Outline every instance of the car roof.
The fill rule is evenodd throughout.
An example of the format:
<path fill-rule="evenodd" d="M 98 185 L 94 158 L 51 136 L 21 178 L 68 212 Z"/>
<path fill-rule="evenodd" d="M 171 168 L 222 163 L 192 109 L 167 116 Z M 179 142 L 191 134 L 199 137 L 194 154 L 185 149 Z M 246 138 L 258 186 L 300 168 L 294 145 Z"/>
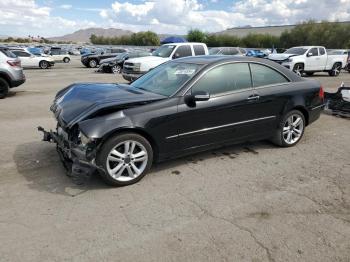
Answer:
<path fill-rule="evenodd" d="M 205 43 L 197 42 L 182 42 L 178 43 L 168 43 L 163 45 L 182 45 L 191 44 L 194 45 L 192 44 L 201 45 L 205 45 Z"/>

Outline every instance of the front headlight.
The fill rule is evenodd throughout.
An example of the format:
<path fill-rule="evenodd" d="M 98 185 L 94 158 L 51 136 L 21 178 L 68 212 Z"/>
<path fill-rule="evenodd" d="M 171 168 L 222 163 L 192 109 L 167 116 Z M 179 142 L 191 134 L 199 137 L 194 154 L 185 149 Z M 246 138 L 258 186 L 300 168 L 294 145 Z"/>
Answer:
<path fill-rule="evenodd" d="M 91 139 L 86 136 L 81 132 L 80 131 L 78 138 L 79 136 L 80 141 L 83 146 L 85 146 L 91 142 Z"/>
<path fill-rule="evenodd" d="M 291 58 L 287 59 L 287 62 L 293 62 L 293 60 L 294 59 Z"/>
<path fill-rule="evenodd" d="M 133 71 L 140 71 L 141 65 L 141 63 L 134 63 L 133 69 L 135 70 Z"/>

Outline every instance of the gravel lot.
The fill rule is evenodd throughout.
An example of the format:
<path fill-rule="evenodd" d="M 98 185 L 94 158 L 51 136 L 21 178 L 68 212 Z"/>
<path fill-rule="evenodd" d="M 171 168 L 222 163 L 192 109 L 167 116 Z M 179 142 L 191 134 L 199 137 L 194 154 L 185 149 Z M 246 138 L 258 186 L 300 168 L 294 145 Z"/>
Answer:
<path fill-rule="evenodd" d="M 172 161 L 155 166 L 147 176 L 138 184 L 122 188 L 112 188 L 104 185 L 99 176 L 93 177 L 85 186 L 77 186 L 66 176 L 53 145 L 41 141 L 41 135 L 35 130 L 38 125 L 53 129 L 55 122 L 49 110 L 55 92 L 73 82 L 111 82 L 122 81 L 121 77 L 110 74 L 97 74 L 81 65 L 77 57 L 69 64 L 57 64 L 50 70 L 26 70 L 27 82 L 11 92 L 9 97 L 0 101 L 0 146 L 0 261 L 208 261 L 350 261 L 350 120 L 323 114 L 319 120 L 307 128 L 304 138 L 296 147 L 285 149 L 277 148 L 267 142 L 237 145 Z M 334 79 L 326 74 L 318 74 L 317 78 L 328 91 L 336 89 L 342 81 L 350 85 L 350 74 L 344 73 Z"/>

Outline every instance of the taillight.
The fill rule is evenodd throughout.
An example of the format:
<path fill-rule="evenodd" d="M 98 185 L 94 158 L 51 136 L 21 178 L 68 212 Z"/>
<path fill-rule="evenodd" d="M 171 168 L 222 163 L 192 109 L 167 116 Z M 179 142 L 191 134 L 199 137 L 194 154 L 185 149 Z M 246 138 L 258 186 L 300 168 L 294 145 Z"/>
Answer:
<path fill-rule="evenodd" d="M 8 63 L 8 64 L 13 67 L 21 67 L 21 62 L 19 61 L 10 60 L 6 62 Z"/>
<path fill-rule="evenodd" d="M 324 91 L 322 86 L 321 85 L 319 92 L 319 98 L 322 100 L 324 100 Z"/>

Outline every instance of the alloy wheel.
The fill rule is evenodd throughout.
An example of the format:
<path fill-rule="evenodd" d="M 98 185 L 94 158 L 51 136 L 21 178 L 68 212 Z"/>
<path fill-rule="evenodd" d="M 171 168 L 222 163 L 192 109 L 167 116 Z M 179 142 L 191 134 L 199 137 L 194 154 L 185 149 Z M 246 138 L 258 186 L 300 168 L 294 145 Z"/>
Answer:
<path fill-rule="evenodd" d="M 95 60 L 91 60 L 89 61 L 89 65 L 91 68 L 95 68 L 97 66 L 97 62 Z"/>
<path fill-rule="evenodd" d="M 112 72 L 115 74 L 119 74 L 121 71 L 121 66 L 117 65 L 112 67 Z"/>
<path fill-rule="evenodd" d="M 291 114 L 287 119 L 284 124 L 283 129 L 283 139 L 287 144 L 291 145 L 296 143 L 301 137 L 303 133 L 304 126 L 304 122 L 301 116 L 297 114 Z"/>
<path fill-rule="evenodd" d="M 302 76 L 303 68 L 303 66 L 299 65 L 297 65 L 295 69 L 294 70 L 294 71 L 297 75 Z"/>
<path fill-rule="evenodd" d="M 110 176 L 114 179 L 118 181 L 123 182 L 130 181 L 135 179 L 143 173 L 146 168 L 148 160 L 148 154 L 146 148 L 140 143 L 136 141 L 132 140 L 128 140 L 120 143 L 112 149 L 108 155 L 106 162 L 107 171 Z"/>
<path fill-rule="evenodd" d="M 338 76 L 340 74 L 341 66 L 340 65 L 336 65 L 333 69 L 333 74 L 334 76 Z"/>

